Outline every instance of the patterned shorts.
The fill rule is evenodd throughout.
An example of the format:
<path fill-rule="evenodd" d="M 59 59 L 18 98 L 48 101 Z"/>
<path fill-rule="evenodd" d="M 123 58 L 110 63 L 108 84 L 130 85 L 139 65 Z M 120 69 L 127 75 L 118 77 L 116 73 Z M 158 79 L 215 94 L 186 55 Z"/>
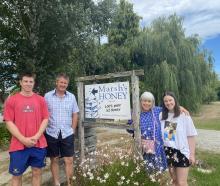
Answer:
<path fill-rule="evenodd" d="M 170 147 L 164 147 L 166 156 L 167 158 L 167 162 L 168 166 L 173 167 L 189 167 L 190 165 L 188 158 L 178 150 Z"/>

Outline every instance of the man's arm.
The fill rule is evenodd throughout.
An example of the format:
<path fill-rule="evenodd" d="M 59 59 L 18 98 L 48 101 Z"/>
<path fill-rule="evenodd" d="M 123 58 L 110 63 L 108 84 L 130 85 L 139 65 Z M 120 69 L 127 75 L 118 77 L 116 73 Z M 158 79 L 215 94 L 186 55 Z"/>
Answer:
<path fill-rule="evenodd" d="M 41 122 L 40 127 L 38 131 L 35 135 L 30 138 L 33 139 L 37 141 L 41 136 L 44 132 L 48 124 L 48 119 L 45 119 Z"/>
<path fill-rule="evenodd" d="M 31 138 L 26 137 L 22 135 L 15 124 L 11 121 L 6 121 L 6 126 L 10 133 L 16 138 L 24 145 L 27 147 L 31 147 L 35 145 L 36 143 L 36 141 L 31 139 Z"/>
<path fill-rule="evenodd" d="M 72 118 L 72 128 L 75 130 L 77 126 L 78 122 L 78 113 L 73 113 Z"/>

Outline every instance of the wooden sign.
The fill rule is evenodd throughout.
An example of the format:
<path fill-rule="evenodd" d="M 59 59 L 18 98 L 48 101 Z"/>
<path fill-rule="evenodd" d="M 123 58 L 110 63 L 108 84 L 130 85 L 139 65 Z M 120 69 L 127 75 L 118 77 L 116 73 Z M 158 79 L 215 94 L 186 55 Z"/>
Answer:
<path fill-rule="evenodd" d="M 85 117 L 88 118 L 114 119 L 126 120 L 131 118 L 130 101 L 130 95 L 129 82 L 115 82 L 117 83 L 95 84 L 85 85 Z"/>

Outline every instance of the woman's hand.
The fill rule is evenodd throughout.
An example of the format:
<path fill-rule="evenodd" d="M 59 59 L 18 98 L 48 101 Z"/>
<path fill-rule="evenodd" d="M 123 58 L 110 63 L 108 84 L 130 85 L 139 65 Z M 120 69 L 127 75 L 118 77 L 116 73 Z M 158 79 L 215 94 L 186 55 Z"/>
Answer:
<path fill-rule="evenodd" d="M 190 166 L 191 165 L 195 165 L 196 160 L 195 159 L 195 155 L 194 154 L 190 154 L 189 159 Z"/>
<path fill-rule="evenodd" d="M 187 111 L 184 107 L 180 106 L 180 112 L 186 114 L 188 117 L 190 115 L 188 109 Z"/>

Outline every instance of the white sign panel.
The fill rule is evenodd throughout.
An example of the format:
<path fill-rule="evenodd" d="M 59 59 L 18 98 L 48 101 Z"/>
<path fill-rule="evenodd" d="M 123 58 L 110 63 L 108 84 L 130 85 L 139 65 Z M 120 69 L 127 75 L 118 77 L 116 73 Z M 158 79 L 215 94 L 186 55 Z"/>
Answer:
<path fill-rule="evenodd" d="M 126 119 L 126 120 L 131 118 L 130 103 L 129 82 L 117 82 L 115 83 L 97 84 L 89 85 L 85 85 L 85 117 L 88 118 L 94 118 L 113 119 L 122 119 L 120 120 Z"/>

